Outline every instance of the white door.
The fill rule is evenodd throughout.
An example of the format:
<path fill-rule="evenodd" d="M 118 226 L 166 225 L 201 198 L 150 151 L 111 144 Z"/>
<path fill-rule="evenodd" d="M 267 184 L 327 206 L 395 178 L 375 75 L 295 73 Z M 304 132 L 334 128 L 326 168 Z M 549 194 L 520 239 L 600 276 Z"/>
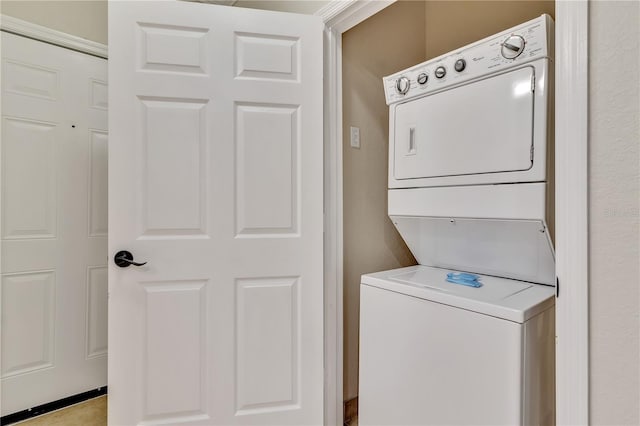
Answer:
<path fill-rule="evenodd" d="M 121 250 L 128 250 L 145 266 L 121 268 L 109 262 L 109 424 L 282 425 L 322 424 L 323 418 L 322 80 L 322 24 L 318 17 L 277 13 L 194 3 L 149 1 L 145 2 L 109 2 L 110 135 L 109 166 L 109 249 L 111 258 Z"/>
<path fill-rule="evenodd" d="M 107 65 L 106 60 L 3 32 L 2 36 L 2 138 L 1 191 L 2 353 L 2 416 L 107 385 L 107 371 Z"/>

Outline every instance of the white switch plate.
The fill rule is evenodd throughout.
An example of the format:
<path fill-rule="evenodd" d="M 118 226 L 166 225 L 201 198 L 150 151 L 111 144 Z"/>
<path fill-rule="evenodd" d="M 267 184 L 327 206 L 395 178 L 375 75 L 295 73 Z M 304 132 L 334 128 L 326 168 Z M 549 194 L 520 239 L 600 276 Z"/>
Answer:
<path fill-rule="evenodd" d="M 352 127 L 354 126 L 350 127 L 350 146 L 354 148 L 360 148 L 360 129 L 357 127 Z"/>

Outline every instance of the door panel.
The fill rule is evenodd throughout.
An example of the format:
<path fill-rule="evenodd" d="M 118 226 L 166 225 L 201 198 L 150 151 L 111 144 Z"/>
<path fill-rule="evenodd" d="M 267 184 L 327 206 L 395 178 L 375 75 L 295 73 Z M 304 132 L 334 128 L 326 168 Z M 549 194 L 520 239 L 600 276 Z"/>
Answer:
<path fill-rule="evenodd" d="M 322 22 L 316 17 L 179 2 L 113 2 L 110 6 L 110 78 L 120 83 L 110 91 L 110 254 L 129 249 L 138 261 L 149 261 L 143 268 L 109 266 L 109 348 L 110 424 L 294 425 L 323 423 L 322 96 Z"/>
<path fill-rule="evenodd" d="M 413 179 L 528 170 L 532 167 L 533 121 L 533 67 L 519 69 L 401 104 L 396 108 L 394 140 L 394 175 L 396 179 Z"/>
<path fill-rule="evenodd" d="M 2 331 L 2 416 L 106 385 L 107 325 L 106 311 L 107 305 L 107 100 L 106 96 L 107 66 L 105 60 L 3 32 L 2 36 L 2 227 Z"/>
<path fill-rule="evenodd" d="M 3 314 L 5 318 L 3 330 L 3 339 L 6 344 L 2 359 L 2 372 L 3 378 L 7 378 L 36 371 L 54 366 L 55 332 L 55 301 L 54 296 L 55 274 L 52 270 L 34 273 L 7 274 L 3 276 L 2 284 L 3 288 Z"/>
<path fill-rule="evenodd" d="M 142 236 L 166 237 L 170 235 L 175 236 L 205 235 L 206 201 L 206 154 L 205 147 L 207 134 L 206 129 L 207 101 L 188 99 L 145 98 L 140 100 L 142 112 L 141 116 L 143 140 L 143 155 L 139 179 L 142 183 L 143 221 L 141 231 Z M 183 170 L 183 173 L 171 173 L 175 169 Z"/>
<path fill-rule="evenodd" d="M 300 328 L 299 319 L 300 309 L 298 296 L 300 283 L 299 277 L 243 279 L 236 281 L 236 321 L 237 325 L 236 352 L 238 354 L 236 411 L 240 415 L 248 415 L 267 408 L 276 410 L 299 408 L 300 399 L 298 383 L 300 374 L 298 370 L 300 353 L 298 333 Z M 264 324 L 265 317 L 270 319 L 268 324 Z"/>
<path fill-rule="evenodd" d="M 107 180 L 108 166 L 107 162 L 108 156 L 108 137 L 106 132 L 93 129 L 88 132 L 90 132 L 90 162 L 89 183 L 90 187 L 89 196 L 89 235 L 92 237 L 106 237 L 108 225 L 108 189 Z"/>
<path fill-rule="evenodd" d="M 236 105 L 236 173 L 237 187 L 235 196 L 237 201 L 237 234 L 244 237 L 263 234 L 282 235 L 298 233 L 299 198 L 298 194 L 299 176 L 297 153 L 299 149 L 298 118 L 300 108 L 286 105 Z"/>
<path fill-rule="evenodd" d="M 56 149 L 56 125 L 52 123 L 44 123 L 32 120 L 14 117 L 5 117 L 3 121 L 4 136 L 3 153 L 7 158 L 3 167 L 5 186 L 3 201 L 3 239 L 35 239 L 56 237 L 57 214 Z"/>
<path fill-rule="evenodd" d="M 172 419 L 177 423 L 206 418 L 206 360 L 204 356 L 206 339 L 206 280 L 179 281 L 148 282 L 143 284 L 146 309 L 144 321 L 145 327 L 145 350 L 149 355 L 144 359 L 148 362 L 144 368 L 144 389 L 147 421 Z M 176 359 L 175 347 L 180 348 L 179 353 L 180 358 Z"/>

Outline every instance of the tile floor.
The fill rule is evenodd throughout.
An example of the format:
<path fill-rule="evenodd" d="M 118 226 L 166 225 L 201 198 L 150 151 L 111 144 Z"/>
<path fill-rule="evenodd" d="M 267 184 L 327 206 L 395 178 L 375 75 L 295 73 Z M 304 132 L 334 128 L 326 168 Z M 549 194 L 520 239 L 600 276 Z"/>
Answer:
<path fill-rule="evenodd" d="M 105 426 L 107 423 L 107 396 L 102 396 L 66 408 L 15 424 L 21 426 Z"/>
<path fill-rule="evenodd" d="M 107 396 L 102 396 L 97 398 L 41 416 L 15 424 L 21 426 L 105 426 L 107 423 Z M 356 417 L 349 422 L 344 426 L 358 426 L 358 418 Z"/>

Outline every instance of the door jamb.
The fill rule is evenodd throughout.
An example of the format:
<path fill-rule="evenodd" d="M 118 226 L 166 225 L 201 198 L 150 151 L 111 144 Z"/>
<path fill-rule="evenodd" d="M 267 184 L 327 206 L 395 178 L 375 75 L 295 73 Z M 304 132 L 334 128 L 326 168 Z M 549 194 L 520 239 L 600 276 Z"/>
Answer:
<path fill-rule="evenodd" d="M 561 283 L 562 295 L 556 299 L 556 424 L 561 425 L 588 425 L 589 416 L 588 264 L 588 0 L 571 1 L 556 0 L 556 56 L 555 65 L 556 87 L 555 101 L 556 221 L 556 272 Z M 325 425 L 338 425 L 342 423 L 343 343 L 343 280 L 342 153 L 342 33 L 395 2 L 395 0 L 334 0 L 315 13 L 325 21 L 324 69 L 325 75 L 324 115 L 325 195 Z"/>
<path fill-rule="evenodd" d="M 324 238 L 324 274 L 325 278 L 324 301 L 324 324 L 325 330 L 324 353 L 325 360 L 324 425 L 343 425 L 343 258 L 342 145 L 342 33 L 348 30 L 396 1 L 392 0 L 333 0 L 314 14 L 322 18 L 325 24 L 324 41 L 324 202 L 325 233 Z"/>
<path fill-rule="evenodd" d="M 556 424 L 561 425 L 589 425 L 589 329 L 588 218 L 588 94 L 588 61 L 589 5 L 587 0 L 573 1 L 557 0 L 556 5 L 555 104 L 556 242 L 556 274 L 559 282 L 556 301 Z"/>

